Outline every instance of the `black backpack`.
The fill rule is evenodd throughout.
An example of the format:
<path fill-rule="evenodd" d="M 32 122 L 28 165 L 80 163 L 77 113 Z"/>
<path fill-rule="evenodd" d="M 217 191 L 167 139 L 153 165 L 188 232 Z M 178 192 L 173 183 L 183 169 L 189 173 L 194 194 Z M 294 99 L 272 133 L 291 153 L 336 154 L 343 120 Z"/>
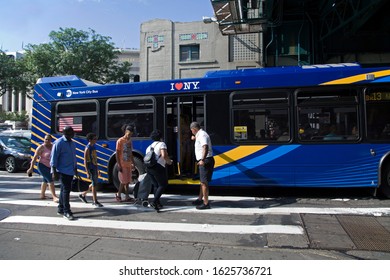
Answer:
<path fill-rule="evenodd" d="M 157 164 L 158 160 L 156 153 L 154 151 L 154 147 L 160 142 L 157 142 L 157 144 L 153 146 L 151 146 L 149 151 L 144 157 L 144 163 L 147 168 L 152 168 Z"/>

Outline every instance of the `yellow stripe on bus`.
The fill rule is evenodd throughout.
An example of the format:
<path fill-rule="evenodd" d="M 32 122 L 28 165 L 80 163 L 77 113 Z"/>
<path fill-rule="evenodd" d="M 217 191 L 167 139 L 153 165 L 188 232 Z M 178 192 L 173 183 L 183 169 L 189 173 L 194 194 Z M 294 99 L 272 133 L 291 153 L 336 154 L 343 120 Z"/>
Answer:
<path fill-rule="evenodd" d="M 43 114 L 43 113 L 39 111 L 35 108 L 33 108 L 33 110 L 45 118 L 50 122 L 52 120 L 47 116 Z M 49 127 L 49 126 L 45 124 L 45 125 Z M 44 124 L 43 121 L 42 123 Z"/>
<path fill-rule="evenodd" d="M 200 181 L 199 180 L 195 180 L 186 178 L 187 179 L 172 179 L 168 180 L 168 184 L 171 185 L 199 185 L 200 183 Z"/>
<path fill-rule="evenodd" d="M 375 78 L 377 78 L 390 75 L 390 70 L 384 70 L 382 71 L 374 72 L 361 74 L 349 77 L 331 81 L 324 83 L 320 84 L 323 85 L 333 85 L 346 84 L 350 84 L 366 80 L 367 79 L 367 75 L 374 75 Z"/>
<path fill-rule="evenodd" d="M 268 146 L 266 145 L 257 145 L 255 146 L 240 146 L 226 152 L 225 153 L 214 156 L 215 162 L 215 167 L 223 166 L 224 165 L 248 156 Z"/>

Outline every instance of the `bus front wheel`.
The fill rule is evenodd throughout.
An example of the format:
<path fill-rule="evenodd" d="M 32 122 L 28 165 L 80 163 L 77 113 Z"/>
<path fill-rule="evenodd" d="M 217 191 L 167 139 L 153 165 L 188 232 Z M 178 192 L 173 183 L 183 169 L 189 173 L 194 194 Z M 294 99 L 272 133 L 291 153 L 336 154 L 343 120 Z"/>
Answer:
<path fill-rule="evenodd" d="M 383 170 L 382 175 L 382 177 L 380 189 L 379 189 L 382 195 L 387 198 L 390 198 L 390 164 L 387 164 Z"/>
<path fill-rule="evenodd" d="M 137 182 L 138 182 L 139 175 L 144 174 L 146 171 L 145 167 L 142 160 L 140 158 L 136 157 L 134 157 L 135 170 L 133 170 L 132 175 L 133 183 L 132 183 L 129 188 L 129 192 L 131 193 L 133 192 L 133 188 L 131 186 Z M 112 171 L 113 184 L 118 191 L 120 184 L 118 173 L 118 166 L 116 162 Z"/>

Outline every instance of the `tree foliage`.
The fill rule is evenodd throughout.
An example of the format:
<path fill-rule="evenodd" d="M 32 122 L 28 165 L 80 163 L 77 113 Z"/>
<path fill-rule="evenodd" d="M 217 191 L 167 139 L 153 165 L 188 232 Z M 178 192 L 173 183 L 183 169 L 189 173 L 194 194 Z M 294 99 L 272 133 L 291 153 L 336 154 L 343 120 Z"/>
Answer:
<path fill-rule="evenodd" d="M 100 35 L 90 28 L 88 31 L 77 30 L 73 28 L 60 28 L 60 31 L 53 31 L 49 34 L 50 42 L 38 45 L 27 45 L 26 54 L 23 60 L 24 67 L 30 75 L 27 77 L 30 83 L 35 83 L 37 79 L 41 77 L 71 75 L 76 75 L 84 79 L 98 83 L 109 83 L 122 82 L 124 76 L 129 72 L 131 65 L 129 62 L 118 62 L 118 54 L 110 37 Z"/>
<path fill-rule="evenodd" d="M 26 122 L 29 120 L 29 116 L 27 112 L 25 111 L 21 111 L 23 112 L 0 112 L 0 123 L 6 121 L 6 120 L 15 121 L 19 121 Z"/>
<path fill-rule="evenodd" d="M 15 60 L 11 58 L 0 50 L 0 96 L 5 93 L 6 89 L 11 87 L 17 91 L 26 92 L 33 87 L 38 78 L 53 76 L 76 75 L 81 78 L 98 83 L 111 83 L 122 82 L 128 75 L 131 65 L 129 62 L 118 62 L 118 51 L 116 51 L 110 37 L 97 34 L 94 30 L 84 31 L 71 28 L 60 28 L 59 31 L 53 31 L 49 34 L 50 42 L 42 44 L 36 45 L 31 44 L 26 47 L 24 58 Z"/>

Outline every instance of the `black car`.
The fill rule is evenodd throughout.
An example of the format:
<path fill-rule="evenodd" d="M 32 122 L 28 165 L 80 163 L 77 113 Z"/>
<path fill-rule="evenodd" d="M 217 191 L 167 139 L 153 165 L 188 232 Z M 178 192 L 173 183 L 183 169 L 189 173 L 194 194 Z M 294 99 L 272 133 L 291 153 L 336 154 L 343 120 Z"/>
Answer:
<path fill-rule="evenodd" d="M 16 136 L 4 135 L 0 135 L 0 168 L 5 168 L 9 173 L 13 173 L 19 170 L 26 170 L 29 168 L 31 160 L 30 151 L 31 144 L 29 139 L 24 137 Z"/>

